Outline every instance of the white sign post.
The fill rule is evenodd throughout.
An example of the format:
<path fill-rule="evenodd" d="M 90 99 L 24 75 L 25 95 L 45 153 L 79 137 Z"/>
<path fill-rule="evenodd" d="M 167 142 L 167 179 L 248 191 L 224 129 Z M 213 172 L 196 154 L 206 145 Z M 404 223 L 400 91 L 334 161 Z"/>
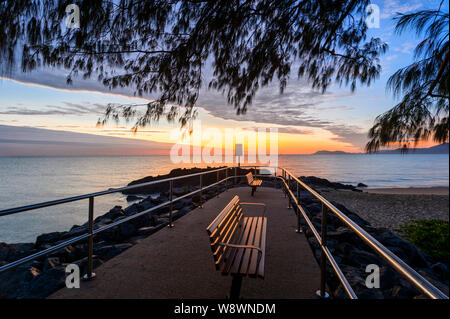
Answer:
<path fill-rule="evenodd" d="M 238 167 L 240 167 L 240 157 L 243 156 L 243 145 L 241 144 L 235 144 L 235 155 L 238 159 Z"/>

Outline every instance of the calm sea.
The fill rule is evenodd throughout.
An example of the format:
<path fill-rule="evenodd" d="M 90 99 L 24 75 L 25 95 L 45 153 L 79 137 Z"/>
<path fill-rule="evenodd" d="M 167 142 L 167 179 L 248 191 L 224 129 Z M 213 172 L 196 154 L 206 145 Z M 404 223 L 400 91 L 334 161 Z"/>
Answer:
<path fill-rule="evenodd" d="M 178 165 L 172 164 L 168 156 L 147 156 L 145 157 L 0 157 L 0 210 L 20 206 L 103 190 L 110 188 L 124 186 L 133 180 L 147 176 L 167 173 Z M 311 175 L 349 184 L 365 183 L 370 187 L 408 187 L 449 186 L 449 155 L 421 155 L 417 154 L 399 155 L 364 155 L 283 155 L 279 157 L 279 165 L 289 169 L 299 175 Z M 8 216 L 0 217 L 0 242 L 25 242 L 34 241 L 37 235 L 47 232 L 68 230 L 73 224 L 82 224 L 87 221 L 87 200 L 52 207 Z M 96 198 L 95 203 L 95 215 L 102 215 L 115 205 L 127 206 L 125 197 L 119 194 L 114 194 Z M 189 167 L 207 165 L 183 165 Z"/>

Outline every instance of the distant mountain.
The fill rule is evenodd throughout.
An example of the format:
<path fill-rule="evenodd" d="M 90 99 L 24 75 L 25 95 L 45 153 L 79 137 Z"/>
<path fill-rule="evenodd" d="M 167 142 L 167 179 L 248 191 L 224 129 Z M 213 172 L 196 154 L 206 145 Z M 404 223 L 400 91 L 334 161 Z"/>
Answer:
<path fill-rule="evenodd" d="M 412 148 L 408 150 L 408 153 L 415 154 L 449 154 L 449 143 L 442 143 L 444 144 L 437 145 L 427 148 Z M 352 153 L 341 151 L 328 151 L 322 150 L 315 153 L 312 155 L 335 155 L 358 154 L 363 154 L 361 153 Z M 378 154 L 402 154 L 402 148 L 398 148 L 393 150 L 381 150 L 376 153 Z"/>
<path fill-rule="evenodd" d="M 442 143 L 444 144 L 437 145 L 427 148 L 413 148 L 408 150 L 408 153 L 417 154 L 449 154 L 449 143 Z M 383 154 L 400 154 L 402 151 L 401 147 L 393 150 L 383 150 L 378 152 L 378 153 Z"/>

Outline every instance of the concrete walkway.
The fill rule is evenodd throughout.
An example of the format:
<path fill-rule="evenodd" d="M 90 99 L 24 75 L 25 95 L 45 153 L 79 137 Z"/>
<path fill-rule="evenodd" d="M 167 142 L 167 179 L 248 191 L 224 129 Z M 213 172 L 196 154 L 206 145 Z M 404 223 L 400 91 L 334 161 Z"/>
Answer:
<path fill-rule="evenodd" d="M 287 209 L 287 201 L 281 190 L 270 188 L 259 188 L 254 197 L 250 196 L 250 188 L 233 188 L 206 203 L 203 209 L 197 208 L 175 222 L 175 228 L 165 228 L 142 240 L 136 245 L 110 260 L 96 269 L 97 278 L 90 282 L 81 282 L 81 289 L 70 289 L 64 288 L 49 297 L 52 298 L 224 298 L 228 295 L 232 277 L 222 275 L 215 268 L 209 245 L 209 240 L 205 229 L 214 218 L 235 194 L 239 195 L 242 202 L 262 202 L 267 204 L 266 215 L 268 219 L 266 256 L 265 261 L 265 279 L 244 278 L 241 293 L 243 299 L 260 298 L 291 298 L 300 299 L 315 298 L 315 291 L 319 288 L 320 271 L 304 235 L 296 233 L 296 219 L 293 209 Z M 243 215 L 253 216 L 262 214 L 261 207 L 246 207 Z"/>

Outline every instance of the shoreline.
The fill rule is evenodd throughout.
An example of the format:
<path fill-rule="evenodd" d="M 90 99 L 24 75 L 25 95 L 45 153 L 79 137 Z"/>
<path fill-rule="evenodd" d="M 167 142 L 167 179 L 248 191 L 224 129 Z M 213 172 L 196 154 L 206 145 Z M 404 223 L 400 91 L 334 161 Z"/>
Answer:
<path fill-rule="evenodd" d="M 378 188 L 370 188 L 360 189 L 365 193 L 377 194 L 396 195 L 444 195 L 449 196 L 449 187 L 445 186 L 435 186 L 431 187 L 400 187 Z"/>

